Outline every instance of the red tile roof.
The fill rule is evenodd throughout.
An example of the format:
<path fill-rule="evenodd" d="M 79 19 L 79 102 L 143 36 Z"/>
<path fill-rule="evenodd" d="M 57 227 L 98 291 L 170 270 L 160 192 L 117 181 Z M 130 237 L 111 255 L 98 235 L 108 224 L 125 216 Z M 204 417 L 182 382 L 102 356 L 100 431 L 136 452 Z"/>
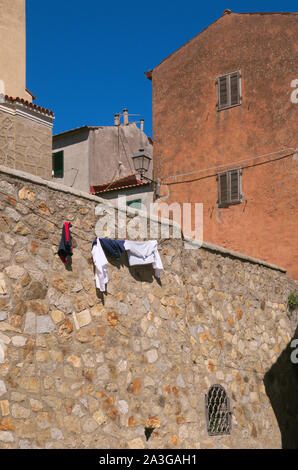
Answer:
<path fill-rule="evenodd" d="M 93 194 L 97 194 L 111 191 L 116 190 L 141 186 L 148 184 L 150 183 L 146 181 L 144 182 L 138 179 L 136 174 L 132 174 L 127 176 L 126 176 L 116 180 L 112 182 L 94 186 L 90 186 L 90 193 Z"/>
<path fill-rule="evenodd" d="M 6 95 L 5 96 L 5 100 L 9 101 L 12 103 L 20 103 L 31 108 L 32 108 L 37 111 L 44 113 L 50 116 L 54 117 L 54 115 L 53 111 L 47 109 L 42 107 L 23 99 L 24 98 L 14 97 L 16 98 Z"/>

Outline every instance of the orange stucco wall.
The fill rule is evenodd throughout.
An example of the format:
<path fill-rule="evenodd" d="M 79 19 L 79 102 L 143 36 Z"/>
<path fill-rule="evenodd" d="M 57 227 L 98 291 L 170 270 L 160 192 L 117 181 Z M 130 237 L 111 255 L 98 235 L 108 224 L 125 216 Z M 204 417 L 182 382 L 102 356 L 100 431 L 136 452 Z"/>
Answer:
<path fill-rule="evenodd" d="M 291 82 L 298 77 L 296 62 L 296 48 L 297 14 L 231 14 L 225 15 L 155 68 L 152 73 L 153 99 L 154 164 L 155 178 L 160 178 L 168 186 L 163 186 L 163 195 L 167 195 L 166 202 L 202 202 L 204 206 L 204 240 L 259 258 L 286 268 L 291 277 L 298 280 L 298 203 L 298 157 L 295 152 L 297 131 L 297 105 L 291 101 Z M 222 209 L 217 207 L 217 188 L 216 173 L 224 169 L 243 167 L 242 184 L 244 200 L 241 204 Z M 227 110 L 217 111 L 216 77 L 241 69 L 242 105 Z"/>

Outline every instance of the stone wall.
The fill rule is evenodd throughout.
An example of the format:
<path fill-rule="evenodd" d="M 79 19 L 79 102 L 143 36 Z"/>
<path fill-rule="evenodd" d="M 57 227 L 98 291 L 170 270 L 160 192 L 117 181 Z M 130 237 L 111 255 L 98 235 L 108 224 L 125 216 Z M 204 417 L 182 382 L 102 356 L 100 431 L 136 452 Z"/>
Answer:
<path fill-rule="evenodd" d="M 263 382 L 264 376 L 276 363 L 292 338 L 287 312 L 287 297 L 294 287 L 283 271 L 208 247 L 194 250 L 185 250 L 182 240 L 160 239 L 159 247 L 164 267 L 160 283 L 154 278 L 151 266 L 129 268 L 125 252 L 119 262 L 110 259 L 107 293 L 102 295 L 95 289 L 90 245 L 94 237 L 95 209 L 101 199 L 51 183 L 1 167 L 0 193 L 1 197 L 0 274 L 0 338 L 5 350 L 4 362 L 0 366 L 0 448 L 281 448 L 281 434 Z M 230 399 L 232 415 L 231 435 L 209 436 L 206 429 L 205 396 L 211 384 L 218 384 L 225 387 Z M 57 253 L 62 225 L 65 220 L 71 221 L 74 246 L 72 270 L 66 270 Z M 147 442 L 144 432 L 145 427 L 155 429 Z M 292 441 L 297 444 L 297 432 Z"/>
<path fill-rule="evenodd" d="M 15 168 L 41 177 L 47 179 L 51 179 L 52 175 L 52 128 L 30 120 L 20 116 L 16 116 L 16 141 L 15 164 Z"/>
<path fill-rule="evenodd" d="M 51 179 L 52 165 L 52 128 L 50 122 L 53 118 L 44 117 L 45 123 L 42 122 L 42 117 L 39 113 L 32 111 L 27 111 L 27 118 L 24 111 L 21 116 L 16 110 L 17 105 L 16 105 L 8 112 L 4 109 L 0 109 L 0 164 L 15 169 L 28 172 L 46 179 Z"/>
<path fill-rule="evenodd" d="M 0 164 L 14 169 L 15 155 L 15 142 L 14 135 L 15 137 L 14 128 L 14 117 L 4 112 L 0 112 L 1 133 L 0 136 Z"/>

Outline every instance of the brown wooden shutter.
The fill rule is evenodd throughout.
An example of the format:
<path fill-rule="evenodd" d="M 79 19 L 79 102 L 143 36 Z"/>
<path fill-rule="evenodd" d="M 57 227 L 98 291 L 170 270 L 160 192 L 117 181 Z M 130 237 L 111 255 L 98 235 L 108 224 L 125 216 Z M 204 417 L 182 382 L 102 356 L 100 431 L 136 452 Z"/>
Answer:
<path fill-rule="evenodd" d="M 238 72 L 237 72 L 230 75 L 230 95 L 231 99 L 230 104 L 231 106 L 236 105 L 240 103 L 239 82 L 240 77 Z"/>
<path fill-rule="evenodd" d="M 230 172 L 230 201 L 232 202 L 239 201 L 240 199 L 240 172 L 239 170 L 235 170 Z"/>
<path fill-rule="evenodd" d="M 219 204 L 226 204 L 228 201 L 228 182 L 227 173 L 223 173 L 218 176 L 219 180 Z"/>
<path fill-rule="evenodd" d="M 223 76 L 218 79 L 218 98 L 219 108 L 222 108 L 228 106 L 228 78 L 227 76 Z"/>

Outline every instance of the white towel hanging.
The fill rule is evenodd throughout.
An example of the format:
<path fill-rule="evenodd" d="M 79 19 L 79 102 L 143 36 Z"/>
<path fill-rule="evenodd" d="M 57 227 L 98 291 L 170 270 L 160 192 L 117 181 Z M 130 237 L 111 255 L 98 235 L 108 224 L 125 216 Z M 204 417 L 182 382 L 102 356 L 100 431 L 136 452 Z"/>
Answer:
<path fill-rule="evenodd" d="M 139 265 L 151 264 L 155 270 L 156 277 L 160 277 L 160 273 L 163 267 L 159 253 L 157 247 L 157 240 L 143 241 L 140 242 L 125 240 L 124 246 L 128 253 L 128 260 L 130 266 Z"/>

